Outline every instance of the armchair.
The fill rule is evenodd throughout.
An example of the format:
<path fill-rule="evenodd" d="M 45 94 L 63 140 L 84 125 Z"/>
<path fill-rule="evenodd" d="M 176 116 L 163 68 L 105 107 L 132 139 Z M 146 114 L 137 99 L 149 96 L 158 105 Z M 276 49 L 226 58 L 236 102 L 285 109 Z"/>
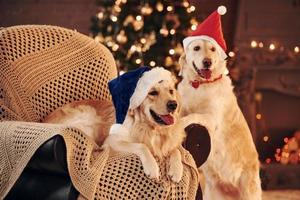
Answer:
<path fill-rule="evenodd" d="M 17 26 L 0 30 L 0 121 L 14 121 L 10 123 L 4 122 L 0 123 L 0 150 L 13 148 L 17 155 L 28 151 L 29 147 L 27 140 L 32 142 L 30 156 L 24 163 L 2 163 L 6 158 L 6 154 L 0 153 L 0 199 L 4 198 L 8 200 L 15 199 L 45 199 L 49 200 L 80 199 L 88 198 L 92 192 L 78 191 L 78 185 L 74 184 L 74 173 L 70 167 L 71 161 L 80 167 L 81 161 L 76 162 L 70 159 L 71 154 L 68 152 L 78 153 L 79 141 L 83 139 L 94 152 L 87 155 L 93 160 L 88 160 L 86 165 L 94 162 L 93 153 L 101 151 L 93 143 L 89 141 L 77 130 L 69 129 L 67 134 L 61 134 L 66 129 L 49 124 L 39 124 L 47 115 L 60 106 L 73 101 L 87 99 L 111 100 L 107 85 L 108 81 L 117 76 L 117 72 L 114 60 L 107 48 L 88 37 L 74 31 L 54 26 L 33 25 Z M 206 127 L 193 124 L 186 128 L 187 138 L 185 145 L 195 158 L 198 167 L 202 164 L 209 155 L 210 147 L 210 139 Z M 21 131 L 26 128 L 27 132 L 38 132 L 38 138 L 45 136 L 43 140 L 35 140 L 32 135 L 22 138 Z M 13 130 L 15 134 L 11 137 L 15 146 L 9 148 L 5 135 L 7 130 Z M 184 189 L 184 187 L 163 185 L 171 188 L 173 194 Z M 15 172 L 12 177 L 4 173 L 3 166 L 10 172 Z M 202 199 L 201 190 L 199 186 L 197 199 Z M 136 158 L 129 156 L 124 162 L 136 160 Z M 101 178 L 110 171 L 104 169 Z M 136 169 L 140 169 L 139 162 L 136 161 Z M 74 138 L 67 141 L 68 134 Z M 107 165 L 115 165 L 112 160 Z M 190 178 L 188 183 L 193 184 Z M 158 195 L 169 195 L 162 193 Z"/>
<path fill-rule="evenodd" d="M 41 122 L 50 113 L 57 108 L 67 103 L 77 100 L 90 99 L 111 100 L 107 86 L 107 82 L 111 79 L 117 76 L 117 72 L 114 60 L 107 48 L 88 37 L 74 31 L 54 26 L 27 25 L 4 28 L 0 32 L 0 121 L 4 121 L 8 120 L 12 121 Z M 42 145 L 34 154 L 26 166 L 22 166 L 24 170 L 6 197 L 7 200 L 12 199 L 77 199 L 78 193 L 72 183 L 67 169 L 66 150 L 64 140 L 59 136 L 54 136 Z M 0 129 L 4 127 L 0 125 Z"/>

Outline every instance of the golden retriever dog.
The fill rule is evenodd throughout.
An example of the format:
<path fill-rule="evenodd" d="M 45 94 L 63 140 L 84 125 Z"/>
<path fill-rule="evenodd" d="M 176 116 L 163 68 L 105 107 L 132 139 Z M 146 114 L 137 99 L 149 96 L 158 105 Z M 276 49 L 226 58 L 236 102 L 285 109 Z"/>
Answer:
<path fill-rule="evenodd" d="M 179 120 L 180 101 L 179 96 L 175 88 L 175 82 L 170 72 L 161 68 L 154 68 L 149 71 L 145 72 L 138 82 L 134 93 L 130 100 L 130 105 L 123 123 L 118 125 L 113 126 L 109 135 L 105 141 L 104 146 L 109 146 L 115 151 L 132 153 L 137 155 L 141 160 L 144 171 L 146 175 L 153 179 L 159 179 L 160 173 L 159 167 L 155 158 L 167 160 L 169 165 L 168 175 L 172 181 L 177 182 L 181 180 L 183 173 L 183 167 L 181 159 L 181 155 L 178 148 L 182 143 L 185 136 L 184 131 Z M 145 93 L 140 103 L 136 103 L 134 98 L 140 98 L 140 94 L 134 94 L 137 92 Z M 148 86 L 148 87 L 143 86 L 145 82 Z M 135 107 L 131 105 L 135 103 Z M 152 84 L 148 85 L 150 81 Z"/>
<path fill-rule="evenodd" d="M 178 91 L 182 98 L 182 116 L 189 116 L 189 120 L 194 120 L 208 128 L 211 138 L 211 152 L 206 163 L 203 164 L 201 168 L 205 177 L 205 181 L 204 200 L 261 200 L 261 184 L 259 176 L 259 164 L 258 155 L 246 121 L 238 105 L 236 97 L 233 92 L 233 88 L 231 80 L 226 74 L 226 61 L 222 58 L 213 43 L 203 39 L 196 39 L 187 46 L 179 61 L 181 68 L 181 75 L 183 79 L 178 86 Z"/>
<path fill-rule="evenodd" d="M 115 115 L 114 108 L 112 103 L 108 101 L 98 100 L 84 100 L 80 101 L 76 101 L 65 105 L 57 109 L 45 118 L 44 123 L 48 123 L 61 124 L 68 126 L 77 128 L 88 136 L 95 142 L 100 146 L 102 145 L 109 132 L 110 128 L 115 121 Z"/>

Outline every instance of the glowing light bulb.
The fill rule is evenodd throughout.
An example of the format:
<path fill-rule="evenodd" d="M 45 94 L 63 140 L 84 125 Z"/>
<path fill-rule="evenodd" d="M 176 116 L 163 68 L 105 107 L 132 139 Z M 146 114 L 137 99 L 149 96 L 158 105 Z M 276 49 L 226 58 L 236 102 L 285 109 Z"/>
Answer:
<path fill-rule="evenodd" d="M 113 15 L 110 17 L 113 22 L 115 22 L 119 19 L 115 16 Z"/>
<path fill-rule="evenodd" d="M 115 11 L 117 12 L 121 12 L 121 8 L 118 6 L 114 6 Z"/>
<path fill-rule="evenodd" d="M 174 55 L 175 51 L 174 49 L 170 49 L 169 52 L 170 55 Z"/>
<path fill-rule="evenodd" d="M 264 142 L 266 142 L 270 139 L 269 138 L 268 136 L 264 136 L 263 139 Z"/>
<path fill-rule="evenodd" d="M 192 31 L 196 30 L 197 26 L 198 25 L 193 24 L 191 27 L 191 30 L 194 30 Z"/>
<path fill-rule="evenodd" d="M 171 6 L 167 6 L 167 11 L 169 11 L 169 12 L 173 10 L 173 7 Z"/>
<path fill-rule="evenodd" d="M 116 0 L 115 3 L 115 5 L 120 5 L 121 3 L 121 1 L 120 0 Z"/>
<path fill-rule="evenodd" d="M 258 46 L 261 48 L 265 47 L 263 46 L 265 45 L 261 42 L 259 42 Z"/>
<path fill-rule="evenodd" d="M 188 1 L 184 1 L 183 4 L 183 6 L 187 8 L 188 6 L 189 8 L 189 2 Z"/>
<path fill-rule="evenodd" d="M 135 45 L 132 45 L 130 49 L 131 52 L 135 52 L 137 48 L 136 47 Z"/>
<path fill-rule="evenodd" d="M 161 28 L 160 31 L 161 34 L 165 36 L 167 36 L 169 32 L 166 28 Z"/>
<path fill-rule="evenodd" d="M 142 16 L 141 15 L 137 15 L 136 18 L 137 21 L 141 21 L 142 20 Z"/>
<path fill-rule="evenodd" d="M 119 47 L 119 45 L 118 44 L 114 44 L 112 47 L 113 52 L 114 51 L 117 51 Z"/>
<path fill-rule="evenodd" d="M 227 54 L 231 57 L 234 57 L 235 55 L 236 54 L 232 51 L 231 51 Z"/>
<path fill-rule="evenodd" d="M 142 44 L 145 44 L 146 43 L 146 39 L 145 38 L 141 38 L 140 40 Z"/>
<path fill-rule="evenodd" d="M 112 47 L 113 46 L 113 42 L 112 41 L 108 41 L 107 44 L 107 46 Z"/>
<path fill-rule="evenodd" d="M 275 46 L 272 42 L 269 46 L 269 48 L 271 51 L 275 50 L 276 47 Z"/>
<path fill-rule="evenodd" d="M 194 12 L 196 8 L 194 7 L 196 6 L 191 6 L 190 9 L 191 12 Z"/>
<path fill-rule="evenodd" d="M 278 147 L 276 150 L 276 154 L 277 152 L 279 154 L 281 151 L 280 147 L 279 149 Z"/>
<path fill-rule="evenodd" d="M 171 29 L 170 32 L 171 35 L 174 35 L 175 33 L 175 29 Z"/>
<path fill-rule="evenodd" d="M 297 46 L 294 47 L 294 52 L 297 53 L 299 53 L 300 51 L 299 47 Z"/>
<path fill-rule="evenodd" d="M 136 64 L 141 64 L 142 60 L 141 62 L 141 58 L 140 60 L 139 58 L 135 60 Z"/>
<path fill-rule="evenodd" d="M 254 40 L 250 42 L 252 43 L 250 44 L 252 48 L 256 48 L 257 46 L 257 42 Z"/>
<path fill-rule="evenodd" d="M 159 1 L 156 5 L 156 9 L 160 12 L 162 12 L 164 8 L 163 4 L 160 2 Z"/>
<path fill-rule="evenodd" d="M 256 114 L 256 119 L 260 120 L 262 117 L 263 116 L 259 113 Z"/>
<path fill-rule="evenodd" d="M 104 13 L 103 12 L 99 12 L 97 16 L 100 20 L 101 19 L 104 17 Z"/>
<path fill-rule="evenodd" d="M 149 63 L 151 67 L 154 67 L 156 65 L 155 61 L 150 61 L 150 63 Z"/>

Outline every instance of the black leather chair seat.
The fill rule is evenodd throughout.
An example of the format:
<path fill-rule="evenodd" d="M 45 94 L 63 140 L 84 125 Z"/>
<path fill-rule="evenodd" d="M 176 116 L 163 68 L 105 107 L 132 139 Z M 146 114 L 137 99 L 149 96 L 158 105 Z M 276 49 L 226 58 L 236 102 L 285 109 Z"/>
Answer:
<path fill-rule="evenodd" d="M 33 156 L 17 181 L 9 193 L 4 200 L 39 200 L 74 200 L 78 198 L 78 193 L 72 184 L 71 180 L 68 173 L 66 158 L 66 147 L 62 137 L 60 136 L 55 136 L 46 142 L 37 150 Z"/>

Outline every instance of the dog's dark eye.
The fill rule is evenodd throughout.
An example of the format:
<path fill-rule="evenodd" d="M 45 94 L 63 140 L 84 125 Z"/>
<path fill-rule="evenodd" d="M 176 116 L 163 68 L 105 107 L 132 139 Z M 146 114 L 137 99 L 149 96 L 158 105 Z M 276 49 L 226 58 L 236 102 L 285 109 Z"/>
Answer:
<path fill-rule="evenodd" d="M 194 49 L 194 51 L 199 51 L 200 50 L 200 46 L 195 46 Z"/>
<path fill-rule="evenodd" d="M 216 50 L 214 46 L 213 48 L 212 46 L 211 51 L 215 52 L 215 50 Z"/>
<path fill-rule="evenodd" d="M 156 90 L 149 92 L 149 95 L 153 96 L 157 96 L 158 95 L 158 91 L 154 91 Z"/>
<path fill-rule="evenodd" d="M 174 92 L 174 90 L 169 90 L 170 94 L 173 94 Z"/>

